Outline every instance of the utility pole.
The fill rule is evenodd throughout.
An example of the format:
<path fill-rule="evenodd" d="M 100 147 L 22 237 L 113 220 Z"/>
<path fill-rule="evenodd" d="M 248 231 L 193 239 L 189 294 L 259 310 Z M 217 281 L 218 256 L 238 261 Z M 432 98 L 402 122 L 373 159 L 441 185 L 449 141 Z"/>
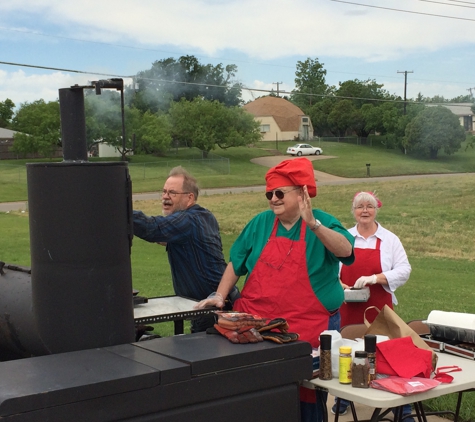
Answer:
<path fill-rule="evenodd" d="M 470 97 L 473 101 L 474 96 L 472 92 L 472 90 L 475 90 L 475 87 L 471 88 L 469 88 L 466 90 L 470 92 Z"/>
<path fill-rule="evenodd" d="M 413 73 L 413 71 L 397 71 L 397 73 L 404 73 L 405 77 L 404 90 L 404 115 L 406 115 L 406 101 L 407 83 L 407 74 L 409 73 Z"/>
<path fill-rule="evenodd" d="M 274 82 L 272 83 L 277 85 L 277 97 L 279 97 L 279 84 L 281 84 L 284 82 Z"/>

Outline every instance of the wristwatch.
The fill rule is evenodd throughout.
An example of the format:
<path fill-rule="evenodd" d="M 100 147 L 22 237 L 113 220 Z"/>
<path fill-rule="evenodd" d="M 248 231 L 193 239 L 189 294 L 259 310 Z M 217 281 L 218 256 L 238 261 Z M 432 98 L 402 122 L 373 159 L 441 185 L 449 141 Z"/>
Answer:
<path fill-rule="evenodd" d="M 318 219 L 315 219 L 315 225 L 310 229 L 313 231 L 319 228 L 322 224 Z"/>

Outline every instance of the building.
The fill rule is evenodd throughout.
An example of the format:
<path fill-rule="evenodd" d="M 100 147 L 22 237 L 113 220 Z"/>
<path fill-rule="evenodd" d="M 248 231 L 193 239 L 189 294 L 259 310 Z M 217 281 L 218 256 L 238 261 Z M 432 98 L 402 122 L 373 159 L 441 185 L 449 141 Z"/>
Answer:
<path fill-rule="evenodd" d="M 42 158 L 42 155 L 36 153 L 32 154 L 20 155 L 10 150 L 14 142 L 14 135 L 19 132 L 10 129 L 0 128 L 0 160 L 7 160 L 25 158 Z M 57 147 L 53 154 L 51 158 L 58 158 L 62 156 L 62 147 Z"/>
<path fill-rule="evenodd" d="M 253 115 L 255 120 L 259 122 L 264 141 L 281 141 L 296 140 L 307 141 L 313 138 L 313 127 L 309 116 L 305 115 L 301 109 L 289 101 L 280 97 L 270 96 L 266 96 L 257 99 L 243 106 L 244 109 Z"/>
<path fill-rule="evenodd" d="M 459 118 L 460 123 L 464 128 L 468 132 L 474 132 L 475 126 L 475 114 L 470 108 L 475 104 L 471 103 L 447 103 L 442 105 L 450 110 L 454 114 Z"/>
<path fill-rule="evenodd" d="M 10 149 L 13 144 L 13 139 L 15 131 L 3 128 L 0 128 L 0 159 L 15 159 L 17 158 L 16 154 L 10 152 Z"/>

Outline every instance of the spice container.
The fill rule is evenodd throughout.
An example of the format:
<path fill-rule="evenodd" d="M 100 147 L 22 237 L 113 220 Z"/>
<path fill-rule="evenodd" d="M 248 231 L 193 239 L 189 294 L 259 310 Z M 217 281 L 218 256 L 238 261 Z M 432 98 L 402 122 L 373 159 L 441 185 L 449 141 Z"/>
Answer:
<path fill-rule="evenodd" d="M 368 360 L 366 351 L 356 351 L 355 356 L 352 363 L 351 372 L 351 379 L 352 387 L 365 388 L 369 388 L 369 376 L 370 366 Z"/>
<path fill-rule="evenodd" d="M 352 348 L 348 346 L 341 346 L 339 349 L 339 382 L 342 384 L 351 384 L 351 372 L 352 358 L 351 351 L 352 353 Z"/>
<path fill-rule="evenodd" d="M 322 380 L 331 380 L 332 378 L 331 350 L 332 335 L 328 334 L 320 334 L 320 361 L 319 378 Z"/>
<path fill-rule="evenodd" d="M 368 334 L 364 336 L 365 352 L 366 350 L 367 354 L 370 370 L 369 368 L 369 378 L 370 382 L 376 379 L 376 335 Z"/>

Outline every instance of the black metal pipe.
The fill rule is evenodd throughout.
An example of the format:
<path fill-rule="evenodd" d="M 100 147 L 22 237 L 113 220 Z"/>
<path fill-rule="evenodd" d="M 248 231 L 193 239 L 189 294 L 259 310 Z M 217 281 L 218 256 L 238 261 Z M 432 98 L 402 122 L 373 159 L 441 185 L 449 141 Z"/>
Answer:
<path fill-rule="evenodd" d="M 85 113 L 83 87 L 72 87 L 68 88 L 59 89 L 59 97 L 61 120 L 61 130 L 63 153 L 63 157 L 65 161 L 87 161 L 87 149 L 86 134 Z"/>

